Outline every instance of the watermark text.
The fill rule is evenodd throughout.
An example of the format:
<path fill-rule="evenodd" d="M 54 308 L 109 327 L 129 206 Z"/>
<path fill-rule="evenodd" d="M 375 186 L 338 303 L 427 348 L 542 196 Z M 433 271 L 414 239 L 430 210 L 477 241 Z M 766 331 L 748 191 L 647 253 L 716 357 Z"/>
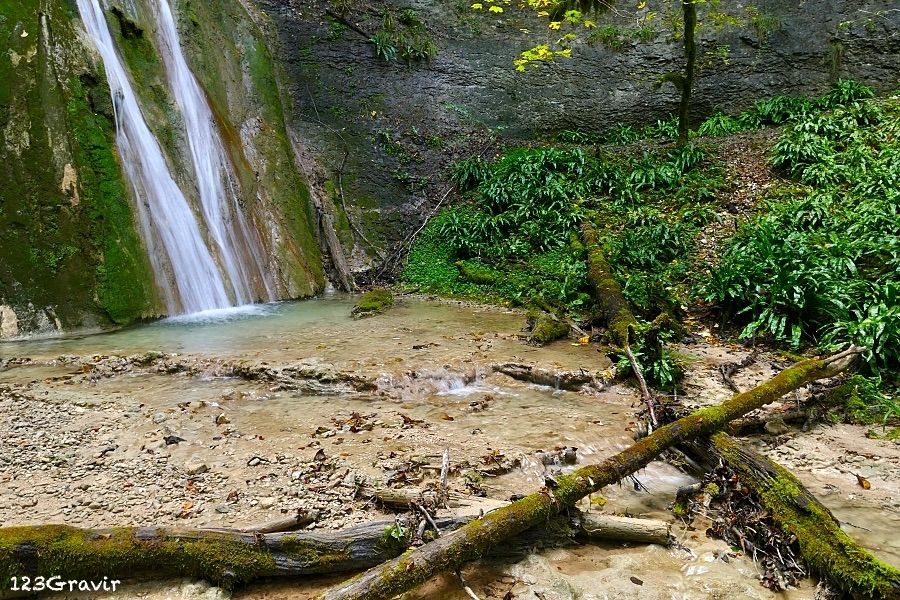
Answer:
<path fill-rule="evenodd" d="M 87 592 L 91 591 L 116 592 L 121 581 L 116 579 L 110 580 L 107 576 L 100 580 L 66 579 L 59 576 L 46 577 L 42 576 L 31 577 L 25 576 L 18 577 L 14 576 L 9 579 L 9 590 L 13 592 L 26 592 L 26 593 L 47 591 L 52 592 L 71 592 L 80 591 Z"/>

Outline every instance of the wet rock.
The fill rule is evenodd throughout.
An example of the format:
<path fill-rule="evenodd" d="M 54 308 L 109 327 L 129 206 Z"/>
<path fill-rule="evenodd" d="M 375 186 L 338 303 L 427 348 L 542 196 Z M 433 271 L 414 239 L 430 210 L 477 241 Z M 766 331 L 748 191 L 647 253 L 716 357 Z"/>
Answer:
<path fill-rule="evenodd" d="M 790 431 L 790 427 L 787 426 L 782 418 L 776 417 L 765 423 L 764 428 L 766 432 L 772 435 L 782 435 Z"/>

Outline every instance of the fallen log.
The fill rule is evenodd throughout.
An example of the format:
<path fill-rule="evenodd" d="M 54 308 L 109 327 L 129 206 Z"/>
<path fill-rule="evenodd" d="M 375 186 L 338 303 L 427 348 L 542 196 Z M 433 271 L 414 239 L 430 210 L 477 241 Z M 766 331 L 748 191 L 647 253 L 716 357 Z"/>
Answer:
<path fill-rule="evenodd" d="M 650 417 L 650 423 L 653 427 L 657 426 L 654 402 L 639 364 L 630 345 L 635 341 L 634 336 L 639 324 L 634 316 L 618 282 L 614 276 L 604 253 L 599 244 L 599 237 L 591 224 L 585 221 L 581 226 L 582 236 L 587 252 L 588 281 L 594 289 L 594 296 L 599 305 L 601 316 L 606 323 L 612 341 L 624 351 L 640 387 L 642 399 L 646 406 Z"/>
<path fill-rule="evenodd" d="M 595 465 L 586 466 L 549 482 L 548 486 L 509 505 L 492 512 L 418 549 L 405 554 L 325 592 L 319 597 L 323 600 L 386 600 L 424 583 L 437 573 L 457 570 L 464 564 L 484 556 L 489 549 L 533 527 L 540 525 L 586 496 L 614 483 L 644 467 L 667 449 L 685 441 L 712 434 L 733 420 L 767 404 L 811 381 L 836 375 L 850 366 L 864 349 L 854 347 L 828 358 L 806 360 L 784 370 L 770 380 L 745 393 L 738 394 L 718 406 L 705 408 L 661 427 L 623 451 Z"/>
<path fill-rule="evenodd" d="M 133 527 L 102 529 L 83 529 L 59 525 L 1 528 L 0 533 L 0 594 L 9 587 L 10 577 L 37 576 L 92 580 L 100 575 L 123 579 L 186 577 L 202 579 L 229 588 L 260 578 L 288 577 L 358 571 L 398 556 L 414 542 L 415 524 L 398 526 L 395 520 L 371 522 L 337 531 L 311 531 L 264 534 L 243 531 Z M 574 546 L 586 541 L 606 541 L 669 544 L 669 524 L 662 521 L 593 514 L 583 515 L 576 512 L 569 516 L 558 516 L 490 554 L 499 558 L 518 557 L 538 549 Z M 470 516 L 435 520 L 442 530 L 451 531 L 474 519 Z"/>
<path fill-rule="evenodd" d="M 900 570 L 879 560 L 849 537 L 829 510 L 814 497 L 790 471 L 752 449 L 747 445 L 723 433 L 716 433 L 709 441 L 696 444 L 702 449 L 699 453 L 709 457 L 721 457 L 739 477 L 741 482 L 756 493 L 779 527 L 795 537 L 802 556 L 811 569 L 854 598 L 887 599 L 900 598 Z"/>
<path fill-rule="evenodd" d="M 630 331 L 638 325 L 627 301 L 623 295 L 621 286 L 615 278 L 603 251 L 599 244 L 599 238 L 593 226 L 586 222 L 581 225 L 582 238 L 587 249 L 588 280 L 594 290 L 594 296 L 599 306 L 601 317 L 606 324 L 613 342 L 623 348 L 629 345 Z"/>
<path fill-rule="evenodd" d="M 493 364 L 493 370 L 517 380 L 560 389 L 577 391 L 589 387 L 602 390 L 605 385 L 601 373 L 593 373 L 583 369 L 576 371 L 569 371 L 543 368 L 537 366 L 518 363 Z"/>

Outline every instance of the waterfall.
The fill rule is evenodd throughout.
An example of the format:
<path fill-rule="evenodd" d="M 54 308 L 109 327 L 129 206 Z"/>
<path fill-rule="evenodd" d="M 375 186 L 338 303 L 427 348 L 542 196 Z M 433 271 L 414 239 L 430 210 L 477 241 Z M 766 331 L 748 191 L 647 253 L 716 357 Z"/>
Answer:
<path fill-rule="evenodd" d="M 160 145 L 146 123 L 124 65 L 116 50 L 112 35 L 98 0 L 76 0 L 87 32 L 101 55 L 113 100 L 117 130 L 117 143 L 127 177 L 133 188 L 139 225 L 157 282 L 163 293 L 169 314 L 192 313 L 274 298 L 274 286 L 264 267 L 261 245 L 239 207 L 232 173 L 224 152 L 224 144 L 214 124 L 211 110 L 199 85 L 188 68 L 179 44 L 174 22 L 166 0 L 157 0 L 167 72 L 172 90 L 183 116 L 197 183 L 201 218 L 195 215 L 186 197 L 173 178 Z M 208 233 L 210 245 L 205 241 L 204 230 Z"/>
<path fill-rule="evenodd" d="M 158 20 L 162 54 L 170 86 L 183 116 L 198 186 L 200 204 L 205 222 L 232 287 L 234 297 L 238 304 L 246 304 L 261 298 L 254 293 L 254 288 L 259 289 L 263 300 L 275 300 L 274 284 L 265 267 L 264 253 L 255 229 L 250 228 L 240 207 L 230 163 L 225 154 L 225 143 L 217 128 L 205 94 L 188 66 L 180 44 L 179 35 L 168 0 L 157 0 Z"/>

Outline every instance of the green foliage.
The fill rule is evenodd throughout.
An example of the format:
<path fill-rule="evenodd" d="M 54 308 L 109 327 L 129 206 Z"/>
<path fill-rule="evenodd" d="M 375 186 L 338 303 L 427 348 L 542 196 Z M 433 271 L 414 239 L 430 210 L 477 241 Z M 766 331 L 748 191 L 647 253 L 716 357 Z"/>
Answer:
<path fill-rule="evenodd" d="M 848 105 L 857 101 L 870 99 L 875 97 L 874 90 L 870 87 L 855 81 L 842 79 L 837 82 L 829 93 L 821 97 L 817 104 L 819 108 L 828 110 L 841 106 Z"/>
<path fill-rule="evenodd" d="M 587 284 L 584 250 L 579 241 L 577 226 L 586 219 L 602 223 L 603 238 L 627 297 L 648 315 L 680 302 L 675 290 L 684 286 L 688 254 L 692 250 L 698 223 L 711 220 L 709 203 L 722 180 L 714 169 L 700 170 L 706 154 L 696 143 L 662 152 L 621 153 L 589 155 L 580 149 L 511 149 L 493 164 L 474 158 L 453 164 L 450 175 L 459 188 L 468 192 L 468 203 L 446 209 L 428 224 L 412 250 L 403 279 L 425 291 L 503 299 L 516 305 L 534 305 L 559 312 L 581 314 L 590 309 L 592 302 Z"/>
<path fill-rule="evenodd" d="M 678 121 L 677 116 L 673 115 L 664 120 L 659 120 L 654 124 L 644 129 L 644 136 L 648 138 L 669 139 L 677 139 L 678 135 Z"/>
<path fill-rule="evenodd" d="M 601 142 L 601 137 L 594 133 L 575 130 L 564 130 L 557 133 L 556 140 L 560 142 L 585 145 L 590 144 L 596 144 Z"/>
<path fill-rule="evenodd" d="M 779 125 L 805 117 L 813 111 L 815 104 L 806 98 L 783 96 L 777 96 L 766 100 L 757 101 L 752 112 L 756 115 L 761 125 Z"/>
<path fill-rule="evenodd" d="M 670 350 L 668 344 L 674 340 L 676 334 L 670 329 L 661 329 L 653 338 L 648 346 L 640 345 L 632 348 L 632 352 L 641 370 L 648 382 L 662 389 L 670 389 L 682 380 L 684 373 L 684 365 Z M 623 354 L 618 357 L 616 364 L 617 371 L 626 373 L 632 370 L 630 361 L 627 355 Z M 643 338 L 643 334 L 654 325 L 644 322 L 640 326 L 636 337 Z"/>
<path fill-rule="evenodd" d="M 374 47 L 376 56 L 386 61 L 390 62 L 395 60 L 397 56 L 397 52 L 396 41 L 393 35 L 387 31 L 382 30 L 377 32 L 370 40 Z"/>
<path fill-rule="evenodd" d="M 776 15 L 763 11 L 752 6 L 748 6 L 746 10 L 748 14 L 750 25 L 756 34 L 760 44 L 765 44 L 771 34 L 783 28 L 783 22 L 781 18 Z"/>
<path fill-rule="evenodd" d="M 470 191 L 480 185 L 490 174 L 490 164 L 479 156 L 475 156 L 470 158 L 452 163 L 450 170 L 450 181 L 462 192 Z"/>
<path fill-rule="evenodd" d="M 733 117 L 717 112 L 702 123 L 695 133 L 699 136 L 716 137 L 730 135 L 743 131 L 749 128 L 745 122 L 738 118 Z"/>
<path fill-rule="evenodd" d="M 620 124 L 611 130 L 607 137 L 608 144 L 624 145 L 633 143 L 641 139 L 641 133 L 637 130 L 630 126 Z"/>
<path fill-rule="evenodd" d="M 888 394 L 883 391 L 883 385 L 880 377 L 866 377 L 858 374 L 852 376 L 828 395 L 830 403 L 837 404 L 844 414 L 845 418 L 848 422 L 867 425 L 878 423 L 886 425 L 890 422 L 896 422 L 900 417 L 900 401 L 896 395 Z"/>
<path fill-rule="evenodd" d="M 599 43 L 608 49 L 613 50 L 621 50 L 625 44 L 625 38 L 623 34 L 617 26 L 613 24 L 607 24 L 593 30 L 587 39 L 587 43 Z"/>
<path fill-rule="evenodd" d="M 825 110 L 806 109 L 787 126 L 772 152 L 772 163 L 801 184 L 783 187 L 783 194 L 771 196 L 767 213 L 750 219 L 739 230 L 705 287 L 706 299 L 720 303 L 728 312 L 745 319 L 744 337 L 764 334 L 798 347 L 803 340 L 826 346 L 839 346 L 851 342 L 866 346 L 869 365 L 874 370 L 900 364 L 900 140 L 900 103 L 895 98 L 884 102 L 859 99 L 872 93 L 863 86 L 843 82 L 816 104 Z M 782 109 L 767 114 L 784 116 Z"/>
<path fill-rule="evenodd" d="M 377 57 L 388 62 L 393 62 L 399 59 L 409 64 L 422 61 L 430 63 L 437 54 L 437 47 L 435 41 L 429 34 L 425 24 L 414 10 L 409 8 L 398 11 L 393 8 L 388 8 L 383 12 L 381 28 L 369 41 L 373 46 Z"/>

